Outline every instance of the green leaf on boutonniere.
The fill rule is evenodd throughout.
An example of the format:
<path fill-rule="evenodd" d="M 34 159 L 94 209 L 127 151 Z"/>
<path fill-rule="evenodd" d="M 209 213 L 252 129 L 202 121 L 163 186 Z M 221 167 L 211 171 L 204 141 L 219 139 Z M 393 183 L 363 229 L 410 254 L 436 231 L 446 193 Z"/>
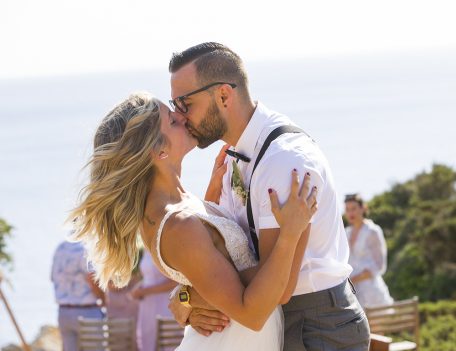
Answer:
<path fill-rule="evenodd" d="M 232 189 L 237 196 L 241 198 L 243 205 L 245 206 L 247 198 L 248 192 L 245 190 L 244 185 L 240 171 L 236 162 L 234 160 L 232 161 L 233 171 L 231 179 L 231 185 Z"/>

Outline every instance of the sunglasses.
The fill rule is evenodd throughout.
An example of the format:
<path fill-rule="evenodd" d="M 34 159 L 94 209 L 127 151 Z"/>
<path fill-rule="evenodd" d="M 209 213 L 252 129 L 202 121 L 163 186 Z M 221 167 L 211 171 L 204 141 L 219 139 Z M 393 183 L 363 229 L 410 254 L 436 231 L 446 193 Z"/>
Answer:
<path fill-rule="evenodd" d="M 219 82 L 215 82 L 200 88 L 189 93 L 175 98 L 175 99 L 169 101 L 170 106 L 176 110 L 176 109 L 185 114 L 186 113 L 188 112 L 188 107 L 185 102 L 185 99 L 191 96 L 196 94 L 207 90 L 213 87 L 213 86 L 227 84 L 233 88 L 233 89 L 237 87 L 237 85 L 233 83 Z"/>

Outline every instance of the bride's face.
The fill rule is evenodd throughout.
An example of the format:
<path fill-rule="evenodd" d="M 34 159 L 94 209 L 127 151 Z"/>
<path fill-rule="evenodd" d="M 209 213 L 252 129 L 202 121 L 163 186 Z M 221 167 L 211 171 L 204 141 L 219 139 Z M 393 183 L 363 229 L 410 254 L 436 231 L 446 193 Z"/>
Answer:
<path fill-rule="evenodd" d="M 166 136 L 169 142 L 167 149 L 168 156 L 174 159 L 181 159 L 197 145 L 197 140 L 190 134 L 185 125 L 187 119 L 180 114 L 181 113 L 171 111 L 164 103 L 160 103 L 161 128 L 161 133 Z"/>

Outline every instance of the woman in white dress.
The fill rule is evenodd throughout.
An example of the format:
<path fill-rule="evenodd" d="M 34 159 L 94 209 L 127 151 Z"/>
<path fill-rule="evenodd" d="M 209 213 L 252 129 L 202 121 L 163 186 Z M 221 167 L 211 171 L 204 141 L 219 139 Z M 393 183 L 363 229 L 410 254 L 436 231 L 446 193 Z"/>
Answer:
<path fill-rule="evenodd" d="M 393 300 L 389 293 L 389 290 L 382 277 L 386 270 L 387 262 L 387 248 L 382 229 L 371 220 L 365 217 L 366 209 L 362 198 L 357 194 L 347 195 L 345 199 L 345 215 L 350 225 L 346 229 L 350 250 L 349 264 L 354 268 L 350 278 L 354 285 L 357 292 L 357 297 L 361 305 L 365 308 L 391 304 Z"/>
<path fill-rule="evenodd" d="M 138 232 L 161 270 L 175 281 L 192 286 L 210 304 L 231 318 L 231 323 L 220 333 L 213 333 L 208 337 L 201 336 L 188 326 L 179 351 L 198 350 L 278 351 L 282 348 L 283 328 L 281 311 L 278 304 L 286 288 L 297 243 L 316 209 L 316 189 L 309 190 L 309 177 L 305 175 L 303 185 L 299 185 L 299 175 L 292 169 L 290 197 L 281 208 L 274 189 L 269 189 L 272 210 L 281 228 L 280 235 L 270 256 L 247 286 L 242 284 L 238 271 L 248 269 L 256 264 L 245 235 L 236 223 L 226 218 L 216 204 L 202 201 L 184 190 L 180 180 L 181 164 L 185 155 L 197 145 L 196 139 L 187 131 L 185 118 L 147 94 L 134 94 L 117 106 L 104 118 L 95 135 L 93 156 L 90 161 L 91 182 L 84 188 L 80 205 L 71 214 L 76 219 L 77 237 L 87 243 L 89 256 L 95 267 L 100 285 L 105 288 L 111 279 L 118 287 L 127 284 L 135 261 Z M 224 173 L 224 166 L 215 169 L 213 179 L 219 179 Z"/>

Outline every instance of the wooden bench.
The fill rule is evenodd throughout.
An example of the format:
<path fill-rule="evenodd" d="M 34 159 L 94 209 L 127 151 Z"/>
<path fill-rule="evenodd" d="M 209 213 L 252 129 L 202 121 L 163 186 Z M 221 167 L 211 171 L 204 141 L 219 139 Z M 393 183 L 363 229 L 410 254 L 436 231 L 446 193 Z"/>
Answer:
<path fill-rule="evenodd" d="M 91 319 L 79 317 L 78 322 L 79 333 L 78 338 L 78 350 L 81 351 L 97 350 L 122 351 L 136 351 L 136 329 L 134 319 Z"/>
<path fill-rule="evenodd" d="M 184 330 L 174 319 L 167 317 L 157 316 L 157 332 L 156 347 L 156 351 L 161 351 L 174 350 L 181 342 L 184 334 Z"/>
<path fill-rule="evenodd" d="M 406 340 L 395 342 L 391 341 L 388 345 L 388 351 L 395 351 L 418 350 L 419 344 L 419 323 L 418 298 L 416 297 L 406 300 L 398 301 L 392 304 L 373 308 L 367 308 L 365 309 L 371 332 L 380 336 L 387 336 L 405 331 L 411 332 L 413 339 L 412 341 Z M 382 339 L 383 343 L 387 342 L 387 339 Z M 376 338 L 374 334 L 374 339 Z"/>

